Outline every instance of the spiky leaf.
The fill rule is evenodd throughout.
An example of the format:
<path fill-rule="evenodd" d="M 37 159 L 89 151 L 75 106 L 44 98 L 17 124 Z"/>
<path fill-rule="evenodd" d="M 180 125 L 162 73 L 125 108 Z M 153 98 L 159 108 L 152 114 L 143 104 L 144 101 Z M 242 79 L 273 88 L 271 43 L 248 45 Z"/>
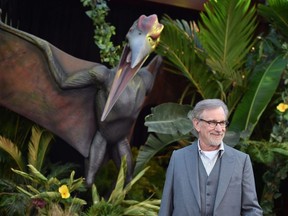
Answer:
<path fill-rule="evenodd" d="M 36 179 L 43 182 L 47 182 L 48 180 L 43 174 L 39 172 L 40 171 L 36 169 L 33 165 L 30 164 L 26 166 L 30 167 L 29 168 L 31 172 L 31 173 L 35 179 Z"/>
<path fill-rule="evenodd" d="M 189 25 L 185 20 L 172 20 L 169 16 L 165 16 L 161 21 L 161 22 L 165 27 L 161 35 L 161 39 L 159 44 L 155 51 L 169 61 L 167 63 L 165 60 L 165 70 L 174 73 L 185 76 L 190 82 L 190 86 L 195 90 L 191 92 L 194 96 L 200 94 L 204 98 L 215 97 L 220 94 L 217 86 L 215 86 L 215 80 L 205 63 L 198 55 L 197 52 L 202 52 L 198 50 L 196 39 L 195 41 L 195 30 L 196 32 L 192 21 Z"/>
<path fill-rule="evenodd" d="M 121 203 L 124 199 L 126 194 L 125 194 L 124 190 L 124 186 L 126 174 L 127 168 L 126 156 L 124 156 L 121 161 L 121 164 L 118 176 L 115 187 L 110 196 L 108 202 L 114 204 L 112 205 L 117 205 Z"/>
<path fill-rule="evenodd" d="M 204 11 L 200 13 L 201 21 L 199 25 L 199 38 L 204 50 L 207 55 L 207 64 L 214 70 L 221 74 L 225 77 L 237 82 L 241 81 L 241 75 L 237 71 L 243 64 L 252 44 L 252 38 L 256 25 L 255 6 L 250 7 L 251 1 L 249 0 L 224 0 L 222 1 L 209 1 L 204 4 Z"/>
<path fill-rule="evenodd" d="M 32 129 L 32 134 L 29 143 L 29 147 L 28 162 L 34 166 L 37 170 L 41 170 L 44 159 L 47 152 L 48 147 L 52 139 L 52 134 L 36 126 L 33 126 Z"/>
<path fill-rule="evenodd" d="M 12 142 L 11 140 L 7 139 L 4 137 L 0 136 L 0 148 L 2 149 L 10 155 L 15 161 L 21 171 L 25 171 L 26 169 L 24 164 L 25 164 L 23 160 L 21 151 L 18 149 L 17 145 Z"/>

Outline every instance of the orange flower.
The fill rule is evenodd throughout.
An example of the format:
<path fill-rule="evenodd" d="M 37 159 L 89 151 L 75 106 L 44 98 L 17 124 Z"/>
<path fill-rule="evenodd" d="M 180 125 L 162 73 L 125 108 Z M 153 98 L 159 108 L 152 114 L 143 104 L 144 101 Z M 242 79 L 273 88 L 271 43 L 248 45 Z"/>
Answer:
<path fill-rule="evenodd" d="M 284 112 L 288 109 L 288 104 L 282 103 L 281 103 L 277 106 L 277 110 L 283 113 Z"/>
<path fill-rule="evenodd" d="M 69 198 L 70 197 L 70 193 L 68 188 L 67 185 L 62 185 L 58 190 L 61 195 L 62 198 L 65 199 Z"/>

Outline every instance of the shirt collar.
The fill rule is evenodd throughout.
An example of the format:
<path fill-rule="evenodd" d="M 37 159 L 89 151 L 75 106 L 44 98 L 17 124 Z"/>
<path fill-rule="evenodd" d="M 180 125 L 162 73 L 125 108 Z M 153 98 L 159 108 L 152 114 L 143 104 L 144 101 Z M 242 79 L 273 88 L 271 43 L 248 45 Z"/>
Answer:
<path fill-rule="evenodd" d="M 222 141 L 218 150 L 218 152 L 221 151 L 220 156 L 221 158 L 225 150 L 224 148 L 224 144 L 223 141 Z M 197 142 L 198 148 L 199 153 L 203 152 L 203 151 L 200 146 L 199 140 L 199 138 Z"/>

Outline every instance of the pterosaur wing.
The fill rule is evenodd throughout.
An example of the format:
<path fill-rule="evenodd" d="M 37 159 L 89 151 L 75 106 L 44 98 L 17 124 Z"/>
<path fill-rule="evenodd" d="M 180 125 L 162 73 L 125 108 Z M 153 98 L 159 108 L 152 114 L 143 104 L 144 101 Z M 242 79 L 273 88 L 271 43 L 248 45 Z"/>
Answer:
<path fill-rule="evenodd" d="M 89 85 L 78 88 L 64 89 L 60 87 L 56 75 L 65 76 L 97 66 L 99 64 L 82 60 L 69 55 L 53 46 L 47 42 L 30 34 L 17 30 L 6 25 L 0 21 L 0 105 L 1 105 L 31 120 L 42 126 L 61 138 L 81 153 L 84 157 L 88 157 L 90 144 L 96 130 L 95 109 L 95 101 L 96 87 Z"/>

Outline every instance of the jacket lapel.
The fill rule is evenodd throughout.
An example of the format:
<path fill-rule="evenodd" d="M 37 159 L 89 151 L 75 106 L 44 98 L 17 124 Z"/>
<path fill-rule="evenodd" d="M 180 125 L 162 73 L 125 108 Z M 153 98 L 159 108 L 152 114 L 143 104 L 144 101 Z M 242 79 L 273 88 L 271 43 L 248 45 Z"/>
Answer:
<path fill-rule="evenodd" d="M 189 179 L 192 189 L 197 201 L 199 209 L 200 209 L 201 205 L 200 200 L 200 191 L 199 182 L 198 163 L 198 148 L 197 141 L 195 141 L 189 146 L 188 151 L 185 151 L 185 161 L 186 171 L 188 175 Z"/>
<path fill-rule="evenodd" d="M 233 153 L 227 145 L 224 146 L 225 150 L 224 154 L 222 156 L 221 166 L 220 170 L 218 188 L 215 201 L 214 209 L 216 209 L 220 203 L 226 191 L 233 172 L 234 171 L 235 161 L 233 155 Z"/>

